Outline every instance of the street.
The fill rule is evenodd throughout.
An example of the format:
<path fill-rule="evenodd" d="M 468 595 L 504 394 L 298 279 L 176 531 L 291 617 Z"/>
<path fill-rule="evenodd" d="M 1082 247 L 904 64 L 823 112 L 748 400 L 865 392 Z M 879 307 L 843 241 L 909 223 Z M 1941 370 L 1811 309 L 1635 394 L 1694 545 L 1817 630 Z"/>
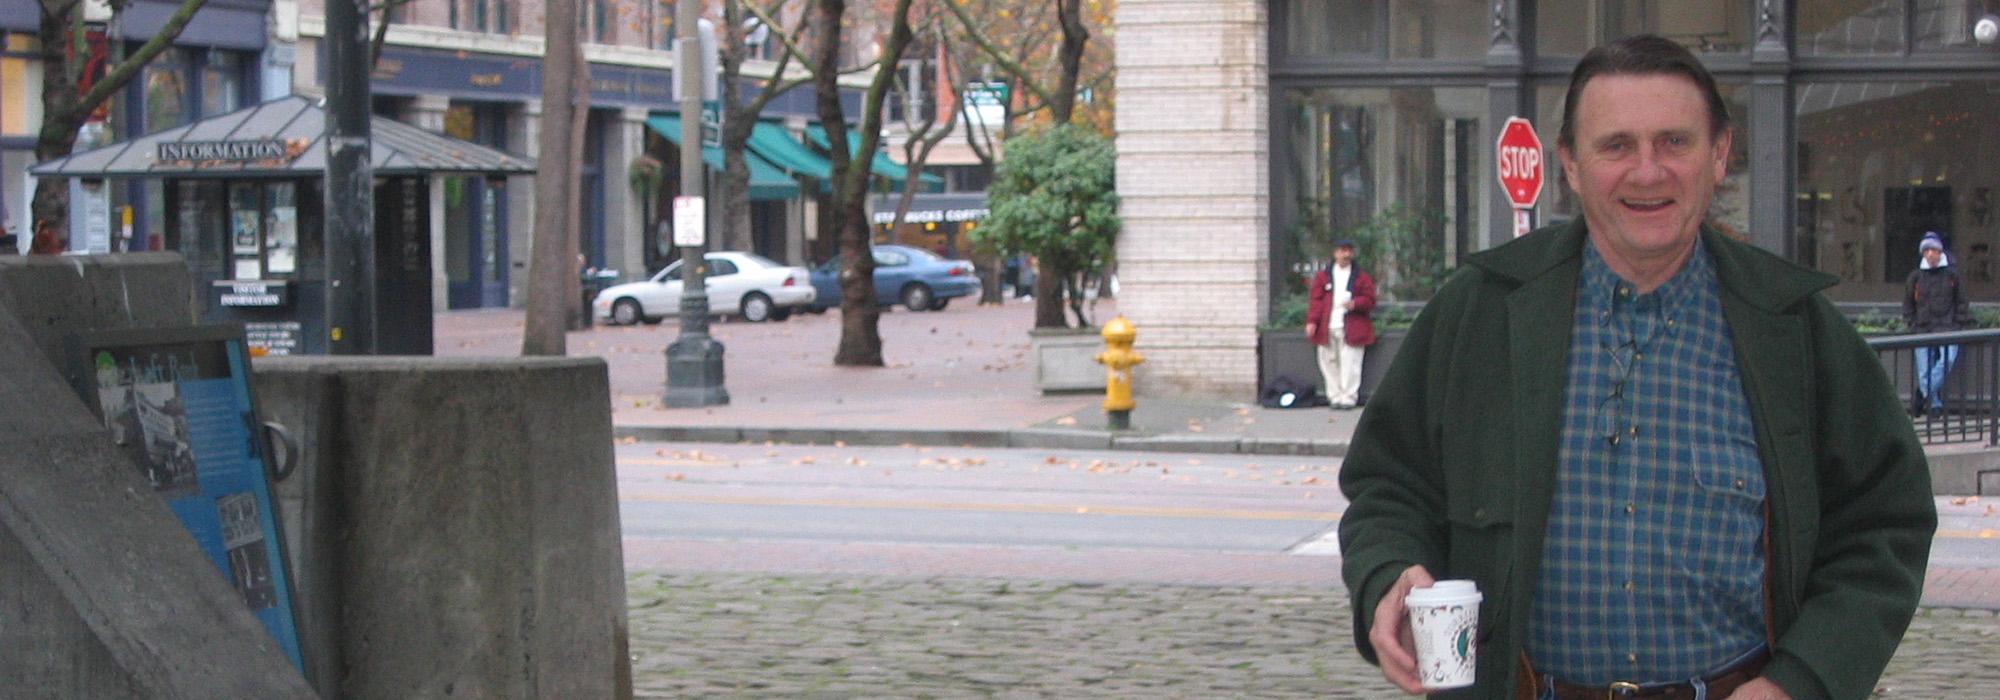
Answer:
<path fill-rule="evenodd" d="M 1352 650 L 1349 617 L 1330 534 L 1344 505 L 1334 484 L 1337 459 L 1000 449 L 633 443 L 618 444 L 635 681 L 641 697 L 1398 697 Z M 1880 696 L 1919 698 L 2000 683 L 2000 621 L 1990 609 L 1946 608 L 1923 610 L 1882 683 Z M 2000 521 L 1977 500 L 1939 499 L 1945 518 L 1933 566 L 1990 568 L 2000 565 L 2000 542 L 1987 535 Z"/>

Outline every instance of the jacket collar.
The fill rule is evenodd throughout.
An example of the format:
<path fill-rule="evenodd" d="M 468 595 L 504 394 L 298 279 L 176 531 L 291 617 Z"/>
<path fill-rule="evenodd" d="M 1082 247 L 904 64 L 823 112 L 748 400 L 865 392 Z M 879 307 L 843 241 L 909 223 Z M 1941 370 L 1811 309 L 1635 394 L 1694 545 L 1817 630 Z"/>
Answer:
<path fill-rule="evenodd" d="M 1768 312 L 1779 312 L 1838 282 L 1837 277 L 1802 267 L 1766 251 L 1724 236 L 1705 223 L 1699 233 L 1715 265 L 1717 276 L 1725 288 L 1753 306 Z M 1519 285 L 1550 273 L 1565 264 L 1578 265 L 1588 231 L 1580 217 L 1565 223 L 1548 226 L 1515 240 L 1468 257 L 1469 264 Z"/>

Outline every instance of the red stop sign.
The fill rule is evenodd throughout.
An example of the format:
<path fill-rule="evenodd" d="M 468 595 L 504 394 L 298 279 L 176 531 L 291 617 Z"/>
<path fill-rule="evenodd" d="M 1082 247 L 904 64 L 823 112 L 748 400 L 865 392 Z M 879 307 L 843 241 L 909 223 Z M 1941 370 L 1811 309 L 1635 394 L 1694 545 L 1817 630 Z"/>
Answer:
<path fill-rule="evenodd" d="M 1543 151 L 1542 144 L 1529 121 L 1519 117 L 1510 117 L 1503 126 L 1498 137 L 1496 158 L 1499 181 L 1506 196 L 1515 208 L 1532 208 L 1537 201 L 1543 185 Z"/>

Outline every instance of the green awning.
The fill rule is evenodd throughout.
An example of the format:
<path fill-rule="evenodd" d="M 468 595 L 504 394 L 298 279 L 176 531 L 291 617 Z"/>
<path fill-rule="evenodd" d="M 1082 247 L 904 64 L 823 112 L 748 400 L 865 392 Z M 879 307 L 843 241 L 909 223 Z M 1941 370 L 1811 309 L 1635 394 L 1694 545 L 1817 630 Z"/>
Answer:
<path fill-rule="evenodd" d="M 755 201 L 792 199 L 800 196 L 799 184 L 783 170 L 753 153 L 745 151 L 744 157 L 750 172 L 750 199 Z M 679 115 L 656 115 L 649 118 L 646 123 L 653 130 L 677 145 L 680 145 L 681 127 Z M 708 167 L 719 172 L 725 168 L 724 155 L 720 147 L 702 147 L 702 158 Z"/>
<path fill-rule="evenodd" d="M 828 160 L 803 144 L 781 125 L 769 122 L 759 122 L 754 127 L 748 143 L 750 149 L 773 164 L 795 175 L 803 175 L 824 181 L 830 179 L 831 165 Z"/>
<path fill-rule="evenodd" d="M 908 176 L 908 169 L 890 159 L 887 154 L 878 150 L 874 155 L 871 171 L 874 175 L 887 178 L 898 187 Z M 832 148 L 822 125 L 813 125 L 808 127 L 806 133 L 821 148 Z M 918 177 L 924 191 L 938 191 L 943 188 L 944 180 L 936 175 L 925 173 Z M 859 134 L 850 130 L 848 143 L 850 149 L 860 142 Z"/>

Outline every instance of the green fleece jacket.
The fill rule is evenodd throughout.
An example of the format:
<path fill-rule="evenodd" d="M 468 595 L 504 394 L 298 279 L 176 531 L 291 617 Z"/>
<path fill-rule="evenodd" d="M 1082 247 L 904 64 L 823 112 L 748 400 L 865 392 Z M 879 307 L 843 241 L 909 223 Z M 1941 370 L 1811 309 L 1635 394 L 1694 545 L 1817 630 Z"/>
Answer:
<path fill-rule="evenodd" d="M 1366 636 L 1377 604 L 1402 570 L 1421 563 L 1438 579 L 1473 578 L 1485 596 L 1479 615 L 1477 686 L 1438 695 L 1456 698 L 1507 698 L 1520 680 L 1520 658 L 1539 573 L 1557 469 L 1567 363 L 1585 230 L 1581 221 L 1543 229 L 1475 256 L 1443 286 L 1422 312 L 1366 408 L 1341 470 L 1340 485 L 1352 503 L 1339 526 L 1345 579 L 1352 596 L 1357 647 L 1371 663 L 1377 658 Z M 1773 658 L 1764 673 L 1795 698 L 1865 698 L 1893 653 L 1917 607 L 1936 517 L 1924 453 L 1874 354 L 1820 291 L 1836 281 L 1704 228 L 1701 234 L 1712 257 L 1768 485 L 1768 562 Z"/>

